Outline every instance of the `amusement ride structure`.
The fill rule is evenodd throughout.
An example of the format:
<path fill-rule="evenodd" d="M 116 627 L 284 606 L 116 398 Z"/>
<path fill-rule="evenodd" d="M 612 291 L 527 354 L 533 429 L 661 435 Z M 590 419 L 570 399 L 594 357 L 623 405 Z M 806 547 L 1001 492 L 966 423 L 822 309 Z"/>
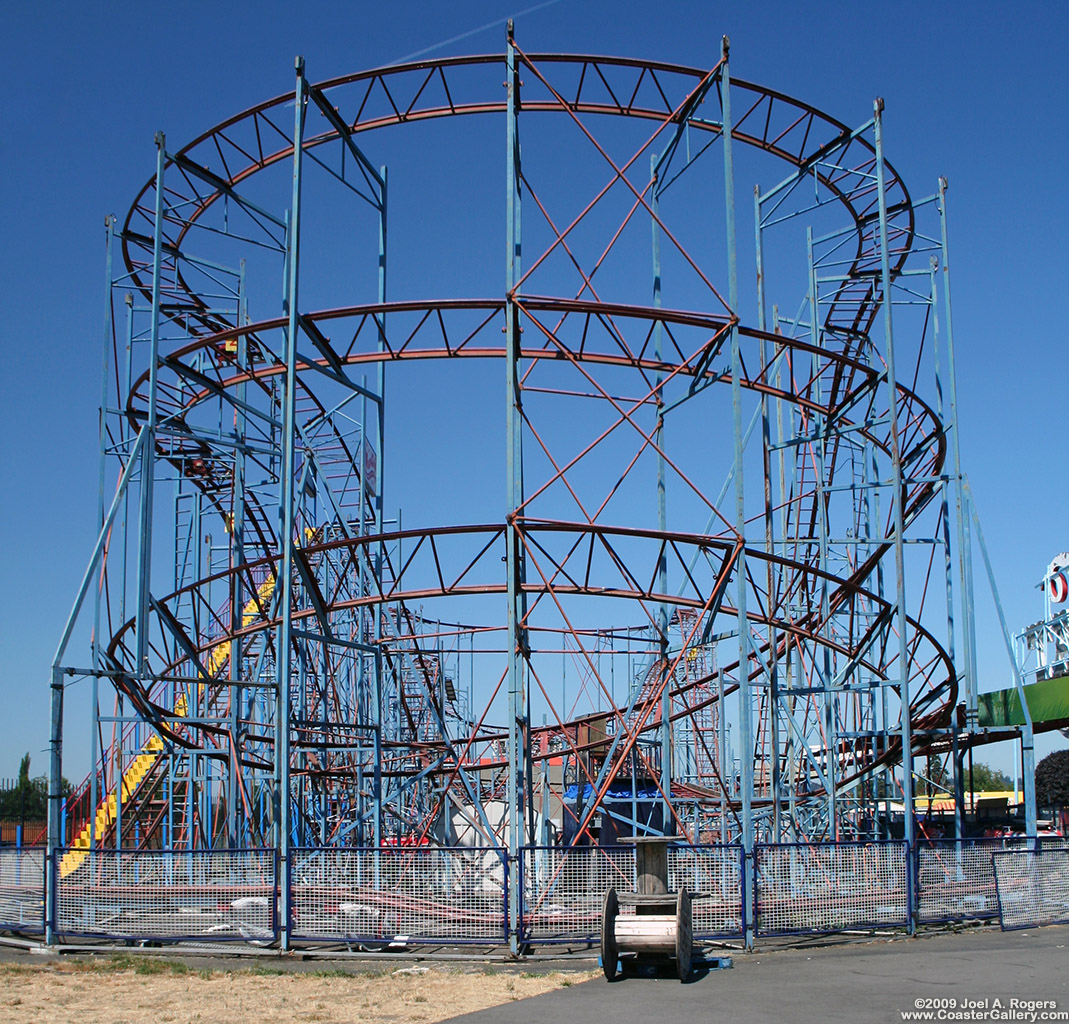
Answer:
<path fill-rule="evenodd" d="M 882 100 L 856 129 L 780 92 L 731 77 L 727 39 L 711 70 L 634 59 L 525 53 L 510 31 L 505 54 L 405 63 L 313 84 L 298 59 L 295 89 L 231 118 L 178 149 L 158 135 L 156 169 L 121 223 L 108 219 L 98 543 L 54 664 L 50 847 L 58 880 L 75 878 L 95 850 L 273 850 L 285 871 L 296 849 L 494 848 L 504 852 L 509 886 L 520 886 L 523 850 L 611 845 L 621 836 L 658 833 L 753 851 L 755 844 L 913 837 L 914 779 L 945 758 L 952 778 L 977 714 L 968 540 L 957 440 L 945 185 L 918 202 L 884 154 Z M 88 676 L 93 687 L 92 772 L 64 802 L 60 794 L 64 686 Z M 94 619 L 91 666 L 68 660 L 67 645 L 78 617 Z"/>

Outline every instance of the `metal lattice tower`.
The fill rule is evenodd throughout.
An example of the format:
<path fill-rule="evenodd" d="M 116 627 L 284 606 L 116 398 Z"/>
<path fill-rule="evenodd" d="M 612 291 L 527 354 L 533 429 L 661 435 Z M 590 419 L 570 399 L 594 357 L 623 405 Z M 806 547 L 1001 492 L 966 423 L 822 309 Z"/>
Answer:
<path fill-rule="evenodd" d="M 157 168 L 120 226 L 109 221 L 101 477 L 114 491 L 75 614 L 94 585 L 92 669 L 66 670 L 67 630 L 53 670 L 53 774 L 59 779 L 63 684 L 82 673 L 94 680 L 93 772 L 66 805 L 77 845 L 147 848 L 274 847 L 284 864 L 296 846 L 501 845 L 518 861 L 520 846 L 646 829 L 739 843 L 883 835 L 893 800 L 912 806 L 913 757 L 952 749 L 959 689 L 975 722 L 970 613 L 954 618 L 966 582 L 954 431 L 953 354 L 946 277 L 945 187 L 918 203 L 884 155 L 882 102 L 854 129 L 804 103 L 730 75 L 728 45 L 710 70 L 629 59 L 525 53 L 509 33 L 506 55 L 419 61 L 311 84 L 298 60 L 295 90 L 253 107 L 175 151 L 157 136 Z M 484 197 L 498 245 L 504 207 L 506 260 L 485 270 L 486 292 L 429 299 L 394 262 L 426 248 L 386 218 L 419 178 L 395 173 L 392 196 L 380 157 L 399 132 L 440 130 L 473 120 L 505 149 L 506 189 Z M 481 518 L 451 517 L 452 494 L 422 494 L 398 423 L 414 416 L 408 376 L 444 362 L 453 376 L 491 365 L 496 388 L 453 391 L 455 407 L 505 406 L 499 436 L 452 450 L 461 491 L 469 468 L 490 460 L 498 477 Z M 331 284 L 333 221 L 350 216 L 365 275 L 320 305 Z M 736 178 L 753 174 L 754 232 L 744 245 Z M 50 840 L 61 847 L 59 795 L 54 793 Z M 400 480 L 416 505 L 395 513 Z"/>

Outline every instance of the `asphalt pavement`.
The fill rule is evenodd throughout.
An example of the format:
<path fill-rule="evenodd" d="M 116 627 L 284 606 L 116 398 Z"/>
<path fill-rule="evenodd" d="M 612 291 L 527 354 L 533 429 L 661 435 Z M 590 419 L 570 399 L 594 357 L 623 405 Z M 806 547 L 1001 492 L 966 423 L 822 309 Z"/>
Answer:
<path fill-rule="evenodd" d="M 734 947 L 707 951 L 730 961 L 731 967 L 697 969 L 689 983 L 679 983 L 670 963 L 651 977 L 629 970 L 614 982 L 581 980 L 553 992 L 451 1019 L 450 1024 L 684 1024 L 711 1022 L 737 1024 L 819 1024 L 838 1022 L 892 1024 L 907 1020 L 1069 1021 L 1069 925 L 1007 932 L 988 926 L 879 939 L 837 937 L 784 941 L 749 955 Z M 467 970 L 588 972 L 596 966 L 591 949 L 561 951 L 561 955 L 511 961 L 498 951 L 452 951 L 454 955 L 414 952 L 373 956 L 343 955 L 326 950 L 282 955 L 270 950 L 201 950 L 173 947 L 122 951 L 183 961 L 199 969 L 363 972 L 443 964 Z M 0 963 L 46 960 L 25 947 L 0 944 Z M 95 950 L 69 948 L 48 958 L 95 959 L 121 951 L 113 947 Z M 920 1011 L 930 1017 L 905 1016 Z"/>
<path fill-rule="evenodd" d="M 735 1024 L 823 1024 L 827 1022 L 890 1024 L 913 1018 L 904 1015 L 919 1011 L 932 1013 L 930 1020 L 1043 1020 L 1042 1013 L 1060 1010 L 1069 1021 L 1069 925 L 1004 933 L 989 929 L 858 944 L 786 949 L 749 954 L 733 952 L 731 968 L 697 972 L 685 985 L 666 970 L 656 977 L 626 976 L 611 983 L 600 978 L 451 1020 L 450 1024 L 596 1024 L 694 1024 L 698 1022 L 729 1022 Z M 1054 1003 L 1053 1007 L 1028 1006 L 1038 1002 Z"/>

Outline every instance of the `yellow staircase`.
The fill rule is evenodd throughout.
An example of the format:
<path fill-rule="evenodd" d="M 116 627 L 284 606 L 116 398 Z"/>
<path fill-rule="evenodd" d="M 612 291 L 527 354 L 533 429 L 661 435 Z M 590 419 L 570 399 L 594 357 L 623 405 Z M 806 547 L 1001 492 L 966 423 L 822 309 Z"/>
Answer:
<path fill-rule="evenodd" d="M 118 799 L 116 791 L 112 791 L 97 808 L 94 820 L 87 822 L 60 863 L 60 879 L 66 878 L 82 864 L 90 851 L 92 836 L 102 837 L 115 822 L 118 812 Z M 131 798 L 145 777 L 155 765 L 164 749 L 164 742 L 154 733 L 146 742 L 138 755 L 123 773 L 121 781 L 121 790 L 124 803 Z M 180 695 L 175 706 L 175 714 L 184 718 L 187 712 L 187 702 L 184 695 Z"/>
<path fill-rule="evenodd" d="M 256 618 L 260 612 L 260 608 L 267 604 L 271 599 L 275 585 L 275 578 L 272 574 L 258 587 L 256 598 L 250 599 L 243 608 L 241 623 L 243 629 L 248 627 Z M 212 649 L 207 666 L 207 675 L 211 678 L 215 677 L 229 659 L 230 649 L 230 640 L 223 640 Z"/>
<path fill-rule="evenodd" d="M 115 822 L 118 812 L 117 792 L 113 791 L 99 805 L 93 820 L 87 821 L 71 847 L 61 860 L 59 870 L 60 878 L 64 879 L 80 867 L 89 853 L 93 835 L 99 838 L 105 835 Z M 121 783 L 122 798 L 124 803 L 129 800 L 158 761 L 165 748 L 161 738 L 154 733 L 147 741 L 138 755 L 123 773 Z M 257 597 L 247 602 L 242 615 L 242 628 L 247 627 L 254 620 L 263 604 L 271 599 L 275 585 L 275 576 L 270 576 L 258 587 Z M 212 649 L 207 666 L 207 674 L 213 679 L 229 659 L 230 641 L 225 639 Z M 185 694 L 178 696 L 175 705 L 175 716 L 185 717 L 189 708 Z"/>

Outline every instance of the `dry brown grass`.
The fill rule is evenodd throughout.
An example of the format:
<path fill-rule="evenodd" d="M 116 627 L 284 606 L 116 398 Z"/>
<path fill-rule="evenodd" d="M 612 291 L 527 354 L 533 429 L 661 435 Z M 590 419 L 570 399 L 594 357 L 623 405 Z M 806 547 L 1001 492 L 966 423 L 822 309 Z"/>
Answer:
<path fill-rule="evenodd" d="M 338 970 L 294 973 L 264 968 L 230 971 L 196 970 L 176 961 L 118 956 L 102 962 L 63 962 L 45 965 L 6 965 L 0 968 L 0 1022 L 48 1022 L 56 1024 L 212 1024 L 312 1024 L 426 1024 L 584 981 L 593 973 L 557 973 L 538 975 L 508 971 L 404 968 L 369 974 L 351 974 Z"/>

